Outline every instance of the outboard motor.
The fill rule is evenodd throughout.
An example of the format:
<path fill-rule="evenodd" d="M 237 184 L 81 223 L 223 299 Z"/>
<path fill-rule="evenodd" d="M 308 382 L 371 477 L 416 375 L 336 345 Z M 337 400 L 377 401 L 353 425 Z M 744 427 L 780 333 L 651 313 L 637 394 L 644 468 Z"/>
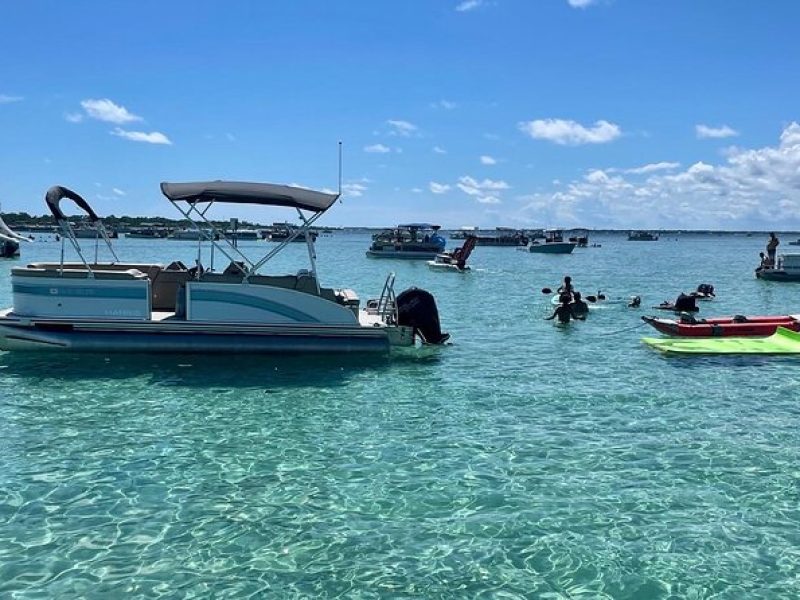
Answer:
<path fill-rule="evenodd" d="M 681 293 L 676 300 L 674 306 L 674 311 L 685 312 L 696 312 L 699 310 L 696 305 L 696 297 L 688 295 Z"/>
<path fill-rule="evenodd" d="M 420 335 L 424 342 L 430 344 L 442 344 L 449 339 L 450 335 L 442 332 L 440 324 L 437 306 L 433 295 L 425 290 L 413 287 L 400 293 L 396 298 L 396 303 L 398 314 L 398 325 L 413 327 L 415 332 Z"/>

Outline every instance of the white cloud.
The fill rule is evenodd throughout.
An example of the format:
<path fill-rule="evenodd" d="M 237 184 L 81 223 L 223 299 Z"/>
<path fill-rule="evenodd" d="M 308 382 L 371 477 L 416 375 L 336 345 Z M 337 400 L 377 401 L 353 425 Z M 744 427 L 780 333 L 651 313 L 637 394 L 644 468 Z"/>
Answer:
<path fill-rule="evenodd" d="M 405 137 L 410 137 L 418 132 L 418 127 L 410 122 L 403 120 L 388 120 L 387 123 L 390 127 L 390 135 L 395 135 Z"/>
<path fill-rule="evenodd" d="M 130 113 L 124 106 L 118 105 L 109 99 L 88 99 L 80 102 L 89 117 L 99 120 L 119 124 L 141 121 L 143 120 L 140 116 Z"/>
<path fill-rule="evenodd" d="M 497 164 L 497 160 L 491 156 L 487 155 L 482 155 L 481 157 L 480 155 L 480 160 L 481 164 L 486 165 L 493 165 Z"/>
<path fill-rule="evenodd" d="M 112 187 L 112 192 L 119 196 L 125 196 L 126 194 L 126 192 L 118 188 L 114 187 L 113 189 Z"/>
<path fill-rule="evenodd" d="M 456 185 L 464 193 L 474 198 L 478 202 L 484 204 L 497 204 L 501 202 L 501 195 L 503 191 L 511 188 L 505 181 L 486 179 L 479 181 L 469 176 L 462 176 Z"/>
<path fill-rule="evenodd" d="M 152 144 L 171 145 L 172 143 L 165 134 L 158 132 L 150 132 L 130 131 L 119 128 L 116 128 L 109 133 L 116 136 L 133 141 Z"/>
<path fill-rule="evenodd" d="M 597 120 L 592 127 L 586 127 L 572 120 L 556 119 L 540 119 L 518 123 L 519 130 L 535 139 L 544 139 L 560 145 L 574 145 L 605 143 L 612 141 L 621 135 L 621 131 L 618 125 L 604 120 Z"/>
<path fill-rule="evenodd" d="M 597 0 L 567 0 L 569 5 L 574 8 L 585 8 L 591 5 L 596 3 Z"/>
<path fill-rule="evenodd" d="M 721 127 L 713 127 L 702 124 L 699 124 L 695 126 L 697 138 L 700 139 L 706 139 L 710 138 L 715 139 L 739 136 L 739 132 L 726 125 L 722 125 Z"/>
<path fill-rule="evenodd" d="M 352 197 L 350 198 L 361 197 L 368 190 L 367 186 L 362 183 L 356 182 L 350 182 L 342 184 L 342 196 L 345 197 Z"/>
<path fill-rule="evenodd" d="M 410 191 L 413 193 L 418 194 L 419 194 L 423 192 L 423 191 L 421 188 L 417 187 L 413 188 L 412 187 Z"/>
<path fill-rule="evenodd" d="M 456 6 L 455 10 L 459 12 L 466 12 L 474 10 L 484 5 L 484 0 L 464 0 Z"/>
<path fill-rule="evenodd" d="M 371 153 L 377 153 L 382 154 L 391 152 L 391 148 L 388 147 L 382 144 L 378 143 L 379 144 L 368 145 L 363 148 L 364 152 Z"/>
<path fill-rule="evenodd" d="M 454 102 L 443 99 L 436 102 L 431 103 L 431 108 L 440 108 L 446 110 L 454 110 L 458 105 Z"/>
<path fill-rule="evenodd" d="M 453 188 L 447 184 L 443 184 L 431 181 L 429 184 L 430 191 L 434 194 L 442 194 L 446 193 Z"/>
<path fill-rule="evenodd" d="M 800 226 L 800 125 L 794 122 L 784 128 L 777 145 L 753 149 L 731 148 L 721 164 L 711 164 L 699 161 L 674 174 L 668 171 L 680 168 L 677 163 L 655 163 L 634 169 L 589 170 L 582 178 L 564 184 L 559 191 L 532 194 L 524 197 L 532 222 L 550 221 L 564 224 L 636 228 L 668 227 L 694 229 L 701 228 L 766 228 L 780 224 L 787 228 Z M 634 175 L 647 174 L 647 178 L 626 178 L 627 172 Z"/>
<path fill-rule="evenodd" d="M 64 116 L 65 120 L 71 123 L 79 123 L 83 121 L 84 115 L 80 113 L 66 113 Z"/>
<path fill-rule="evenodd" d="M 20 96 L 11 96 L 13 95 L 0 94 L 0 104 L 6 104 L 20 102 L 25 99 Z"/>
<path fill-rule="evenodd" d="M 676 162 L 672 162 L 663 161 L 659 162 L 646 164 L 639 167 L 629 168 L 610 168 L 605 170 L 610 173 L 616 172 L 630 174 L 648 174 L 660 171 L 667 171 L 676 169 L 680 167 L 682 163 Z"/>
<path fill-rule="evenodd" d="M 433 148 L 433 152 L 439 154 L 447 154 L 447 151 L 443 148 L 439 146 L 434 146 Z"/>

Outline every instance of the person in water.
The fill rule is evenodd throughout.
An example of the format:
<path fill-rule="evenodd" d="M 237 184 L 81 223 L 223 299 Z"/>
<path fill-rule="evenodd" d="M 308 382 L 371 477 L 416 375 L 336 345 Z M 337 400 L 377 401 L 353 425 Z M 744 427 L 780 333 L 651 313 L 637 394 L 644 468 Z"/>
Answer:
<path fill-rule="evenodd" d="M 551 316 L 545 318 L 545 320 L 552 320 L 558 318 L 559 323 L 565 324 L 569 323 L 572 318 L 579 320 L 585 320 L 585 316 L 581 316 L 574 314 L 572 307 L 570 305 L 569 298 L 565 293 L 560 298 L 561 303 L 559 305 Z"/>
<path fill-rule="evenodd" d="M 588 305 L 582 298 L 580 292 L 573 292 L 573 299 L 571 305 L 573 315 L 577 318 L 581 316 L 585 317 L 588 313 L 589 309 Z"/>
<path fill-rule="evenodd" d="M 774 232 L 769 233 L 770 238 L 767 243 L 767 254 L 772 266 L 776 265 L 775 264 L 777 248 L 780 242 Z"/>
<path fill-rule="evenodd" d="M 558 288 L 557 292 L 562 295 L 566 294 L 571 297 L 574 293 L 574 289 L 572 285 L 570 276 L 565 276 L 562 285 Z"/>

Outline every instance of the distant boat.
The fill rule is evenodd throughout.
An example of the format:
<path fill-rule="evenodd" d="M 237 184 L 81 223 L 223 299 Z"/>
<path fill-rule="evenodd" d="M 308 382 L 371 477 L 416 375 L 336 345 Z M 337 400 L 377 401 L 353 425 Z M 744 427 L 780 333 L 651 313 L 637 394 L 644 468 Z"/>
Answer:
<path fill-rule="evenodd" d="M 528 251 L 532 253 L 563 254 L 570 254 L 575 248 L 578 243 L 570 241 L 564 241 L 562 231 L 558 230 L 549 230 L 544 233 L 544 237 L 541 239 L 536 238 L 532 240 L 528 246 Z"/>
<path fill-rule="evenodd" d="M 87 227 L 79 226 L 74 228 L 73 232 L 76 239 L 96 239 L 100 237 L 97 229 L 92 227 Z M 119 237 L 118 231 L 111 227 L 105 227 L 106 235 L 111 239 L 115 239 Z"/>
<path fill-rule="evenodd" d="M 216 241 L 220 238 L 210 230 L 205 230 L 202 235 L 200 229 L 181 229 L 172 232 L 169 236 L 169 239 L 181 241 L 191 241 L 208 240 L 212 239 Z"/>
<path fill-rule="evenodd" d="M 628 241 L 657 241 L 659 238 L 658 234 L 653 233 L 648 231 L 631 231 L 628 236 Z"/>
<path fill-rule="evenodd" d="M 569 237 L 568 242 L 574 242 L 578 248 L 585 248 L 589 246 L 589 240 L 588 235 L 585 231 L 580 233 L 582 234 Z"/>
<path fill-rule="evenodd" d="M 792 241 L 788 241 L 788 245 L 799 246 L 800 246 L 800 239 Z"/>
<path fill-rule="evenodd" d="M 387 229 L 373 236 L 373 241 L 366 253 L 369 258 L 384 258 L 432 260 L 445 249 L 446 241 L 439 233 L 440 226 L 426 223 L 413 223 L 398 226 L 392 229 Z"/>
<path fill-rule="evenodd" d="M 271 227 L 261 232 L 262 238 L 266 239 L 273 242 L 281 242 L 289 239 L 293 242 L 306 242 L 308 235 L 312 241 L 316 241 L 318 235 L 317 231 L 301 229 L 292 224 L 286 223 L 274 223 Z"/>
<path fill-rule="evenodd" d="M 524 231 L 509 228 L 497 227 L 494 234 L 477 234 L 476 239 L 476 245 L 481 246 L 526 246 L 530 240 L 529 236 Z"/>
<path fill-rule="evenodd" d="M 143 226 L 141 227 L 132 228 L 124 234 L 126 238 L 135 239 L 157 239 L 166 238 L 168 235 L 168 230 L 162 227 L 150 226 Z"/>
<path fill-rule="evenodd" d="M 800 254 L 784 254 L 779 256 L 775 267 L 758 267 L 755 271 L 756 278 L 769 281 L 790 282 L 800 282 Z"/>
<path fill-rule="evenodd" d="M 474 226 L 463 226 L 457 230 L 450 233 L 449 238 L 455 240 L 461 240 L 465 239 L 470 235 L 476 235 L 478 232 L 478 227 Z"/>

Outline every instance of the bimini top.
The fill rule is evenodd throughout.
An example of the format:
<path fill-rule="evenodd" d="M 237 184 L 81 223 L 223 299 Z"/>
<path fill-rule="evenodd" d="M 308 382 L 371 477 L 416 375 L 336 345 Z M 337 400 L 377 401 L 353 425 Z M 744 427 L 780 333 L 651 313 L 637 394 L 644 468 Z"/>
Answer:
<path fill-rule="evenodd" d="M 163 194 L 172 201 L 185 201 L 191 204 L 211 202 L 250 204 L 291 207 L 316 212 L 324 212 L 338 199 L 339 195 L 283 185 L 260 183 L 221 181 L 203 182 L 172 183 L 162 182 L 160 186 Z"/>

